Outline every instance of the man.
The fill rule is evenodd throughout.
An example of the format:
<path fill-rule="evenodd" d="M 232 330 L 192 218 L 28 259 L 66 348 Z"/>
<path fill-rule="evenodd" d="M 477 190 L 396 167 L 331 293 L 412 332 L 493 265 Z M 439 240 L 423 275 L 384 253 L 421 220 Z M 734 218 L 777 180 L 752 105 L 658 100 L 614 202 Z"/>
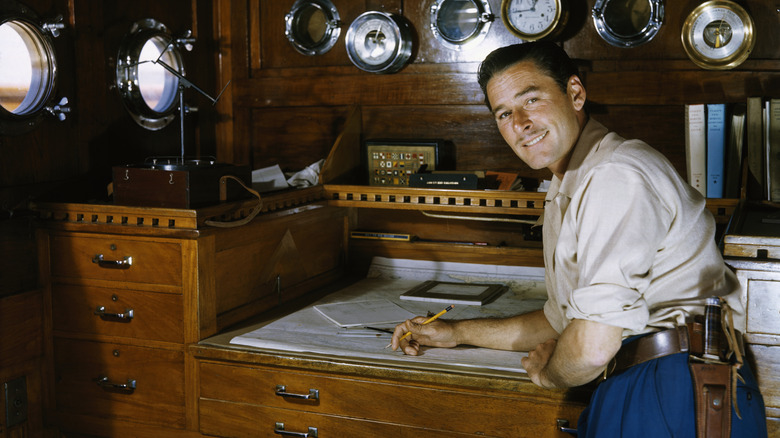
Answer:
<path fill-rule="evenodd" d="M 578 425 L 579 436 L 619 437 L 694 437 L 694 396 L 688 353 L 677 349 L 658 358 L 628 356 L 629 367 L 612 361 L 625 358 L 633 342 L 646 342 L 683 332 L 677 329 L 704 312 L 705 299 L 719 296 L 725 311 L 732 313 L 737 328 L 745 321 L 737 279 L 725 265 L 714 240 L 715 221 L 705 208 L 705 200 L 680 177 L 668 160 L 642 141 L 624 139 L 589 117 L 585 110 L 586 92 L 573 61 L 554 43 L 526 43 L 497 49 L 480 66 L 479 79 L 488 106 L 504 139 L 519 157 L 533 169 L 548 168 L 554 176 L 546 198 L 543 227 L 544 253 L 548 299 L 542 310 L 508 318 L 434 322 L 423 326 L 419 317 L 396 326 L 392 342 L 393 349 L 401 348 L 406 354 L 420 355 L 422 346 L 453 347 L 460 344 L 530 352 L 521 362 L 533 383 L 546 388 L 566 388 L 585 384 L 605 374 L 610 376 L 599 384 Z M 756 437 L 767 436 L 763 402 L 747 364 L 739 369 L 744 381 L 737 390 L 737 406 L 742 417 L 732 416 L 732 436 Z M 399 340 L 408 331 L 412 336 Z"/>

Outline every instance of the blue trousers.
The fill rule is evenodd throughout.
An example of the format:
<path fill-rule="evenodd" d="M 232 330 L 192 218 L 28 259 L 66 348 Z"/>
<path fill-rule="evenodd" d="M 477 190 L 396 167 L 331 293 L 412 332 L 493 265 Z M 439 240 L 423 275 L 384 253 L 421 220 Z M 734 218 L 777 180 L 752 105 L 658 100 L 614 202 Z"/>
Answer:
<path fill-rule="evenodd" d="M 581 415 L 578 424 L 578 438 L 616 438 L 620 437 L 631 438 L 647 437 L 652 438 L 692 438 L 696 436 L 694 413 L 694 397 L 687 353 L 679 353 L 636 365 L 621 373 L 611 376 L 597 387 L 588 406 Z M 744 379 L 744 383 L 740 382 L 737 389 L 737 402 L 742 418 L 738 418 L 732 406 L 731 438 L 767 438 L 767 430 L 764 402 L 749 365 L 741 366 L 740 374 Z"/>

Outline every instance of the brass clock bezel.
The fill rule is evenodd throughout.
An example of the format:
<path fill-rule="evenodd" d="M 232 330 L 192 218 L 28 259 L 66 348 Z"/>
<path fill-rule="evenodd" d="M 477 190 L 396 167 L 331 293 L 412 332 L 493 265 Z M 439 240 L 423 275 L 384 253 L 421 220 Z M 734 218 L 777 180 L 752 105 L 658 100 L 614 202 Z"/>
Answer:
<path fill-rule="evenodd" d="M 501 17 L 504 24 L 509 31 L 516 36 L 526 41 L 536 41 L 544 39 L 551 39 L 557 37 L 562 31 L 568 21 L 569 11 L 567 0 L 555 0 L 556 9 L 556 13 L 550 26 L 538 33 L 527 33 L 520 30 L 509 20 L 509 11 L 511 4 L 514 0 L 502 0 L 501 7 Z"/>
<path fill-rule="evenodd" d="M 304 55 L 311 56 L 321 55 L 330 51 L 337 42 L 341 32 L 342 23 L 337 9 L 330 0 L 296 0 L 289 12 L 285 16 L 285 36 L 296 51 Z M 305 31 L 310 25 L 310 20 L 314 17 L 313 12 L 320 12 L 325 19 L 323 34 L 317 42 Z"/>
<path fill-rule="evenodd" d="M 755 46 L 755 31 L 753 19 L 747 11 L 740 5 L 730 0 L 710 0 L 696 7 L 687 17 L 682 27 L 681 38 L 683 47 L 690 60 L 700 67 L 709 70 L 725 70 L 732 69 L 743 63 L 749 56 Z M 703 45 L 703 30 L 696 27 L 696 21 L 717 10 L 724 10 L 733 14 L 741 26 L 742 40 L 736 42 L 737 46 L 730 52 L 721 57 L 714 57 L 706 55 L 696 48 L 698 43 Z M 732 28 L 735 26 L 730 24 Z"/>

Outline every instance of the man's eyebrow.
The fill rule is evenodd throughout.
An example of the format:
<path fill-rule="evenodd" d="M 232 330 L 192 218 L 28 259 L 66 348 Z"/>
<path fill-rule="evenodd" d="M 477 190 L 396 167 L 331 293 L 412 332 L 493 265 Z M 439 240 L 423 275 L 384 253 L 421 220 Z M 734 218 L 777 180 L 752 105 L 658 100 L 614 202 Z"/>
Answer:
<path fill-rule="evenodd" d="M 524 89 L 514 95 L 512 99 L 514 100 L 525 95 L 539 90 L 540 88 L 536 85 L 530 85 Z M 493 109 L 493 113 L 494 115 L 504 109 L 505 105 L 498 105 Z"/>

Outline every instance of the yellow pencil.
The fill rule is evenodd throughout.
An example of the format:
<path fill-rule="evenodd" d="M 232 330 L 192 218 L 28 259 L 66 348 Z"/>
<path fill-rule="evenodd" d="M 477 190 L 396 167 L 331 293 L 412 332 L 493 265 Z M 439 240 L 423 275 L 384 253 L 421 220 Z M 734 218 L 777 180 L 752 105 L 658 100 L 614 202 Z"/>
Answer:
<path fill-rule="evenodd" d="M 446 308 L 435 315 L 431 317 L 425 321 L 420 324 L 424 325 L 427 324 L 435 320 L 441 316 L 454 308 L 454 305 L 451 305 Z M 402 340 L 411 335 L 411 332 L 406 332 L 398 341 Z M 392 346 L 392 342 L 385 347 L 386 348 L 388 348 Z"/>

